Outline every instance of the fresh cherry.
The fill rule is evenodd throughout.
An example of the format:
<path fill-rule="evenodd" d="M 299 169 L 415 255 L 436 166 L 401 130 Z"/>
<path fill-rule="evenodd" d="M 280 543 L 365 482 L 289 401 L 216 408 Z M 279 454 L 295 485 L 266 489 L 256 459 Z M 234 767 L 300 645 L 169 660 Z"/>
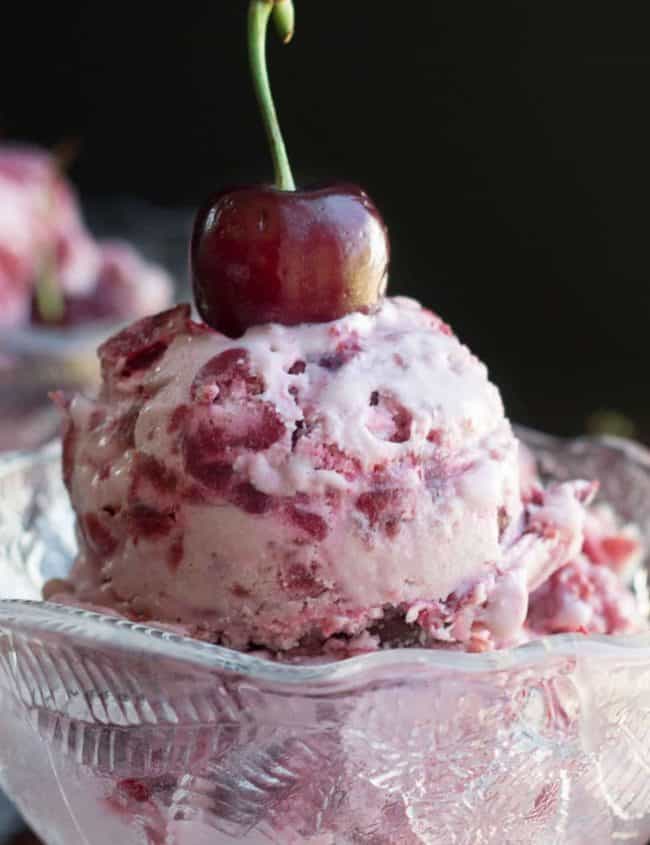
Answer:
<path fill-rule="evenodd" d="M 273 16 L 285 43 L 293 33 L 293 0 L 251 0 L 249 7 L 249 52 L 253 79 L 273 157 L 276 179 L 275 186 L 248 186 L 216 193 L 200 210 L 195 221 L 191 246 L 191 269 L 195 300 L 200 314 L 209 325 L 235 338 L 251 326 L 272 321 L 289 325 L 305 322 L 328 322 L 355 311 L 369 311 L 377 306 L 386 289 L 389 258 L 389 245 L 386 227 L 376 207 L 362 189 L 353 185 L 336 185 L 310 190 L 296 190 L 273 103 L 266 66 L 265 43 L 268 20 Z"/>
<path fill-rule="evenodd" d="M 358 310 L 367 310 L 378 304 L 386 289 L 389 249 L 386 228 L 378 211 L 365 192 L 355 185 L 336 185 L 315 190 L 285 191 L 263 186 L 241 188 L 216 194 L 200 211 L 195 222 L 191 250 L 193 286 L 198 311 L 206 322 L 231 337 L 238 337 L 250 326 L 272 321 L 290 325 L 304 322 L 326 322 Z"/>

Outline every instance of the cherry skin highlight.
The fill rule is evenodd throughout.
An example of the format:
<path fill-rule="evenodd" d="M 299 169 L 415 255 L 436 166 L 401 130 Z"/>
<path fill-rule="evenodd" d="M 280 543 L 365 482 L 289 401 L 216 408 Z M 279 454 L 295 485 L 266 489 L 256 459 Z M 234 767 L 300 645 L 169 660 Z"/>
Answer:
<path fill-rule="evenodd" d="M 377 209 L 365 192 L 357 186 L 342 184 L 312 190 L 282 191 L 270 186 L 243 187 L 217 193 L 200 209 L 195 222 L 191 246 L 191 268 L 196 306 L 206 323 L 230 337 L 240 337 L 249 327 L 269 322 L 293 325 L 305 322 L 327 322 L 356 311 L 370 311 L 378 305 L 386 289 L 389 258 L 389 245 L 386 227 Z"/>

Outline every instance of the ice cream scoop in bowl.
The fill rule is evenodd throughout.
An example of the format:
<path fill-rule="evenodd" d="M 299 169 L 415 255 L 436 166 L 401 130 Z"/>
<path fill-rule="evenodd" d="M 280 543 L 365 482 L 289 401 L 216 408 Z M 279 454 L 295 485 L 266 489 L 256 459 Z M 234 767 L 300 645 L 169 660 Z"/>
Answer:
<path fill-rule="evenodd" d="M 396 648 L 341 660 L 290 665 L 181 637 L 171 632 L 84 610 L 34 602 L 45 579 L 66 575 L 74 553 L 73 514 L 61 481 L 58 446 L 35 455 L 5 457 L 0 478 L 0 557 L 3 595 L 20 597 L 0 602 L 1 783 L 47 845 L 135 843 L 343 843 L 610 842 L 617 838 L 642 845 L 650 835 L 650 789 L 646 772 L 650 758 L 650 636 L 554 635 L 516 648 L 476 654 L 440 649 Z M 623 440 L 561 440 L 530 432 L 518 432 L 535 452 L 546 478 L 601 478 L 604 499 L 650 537 L 650 454 Z M 645 571 L 641 569 L 635 587 L 643 593 Z"/>

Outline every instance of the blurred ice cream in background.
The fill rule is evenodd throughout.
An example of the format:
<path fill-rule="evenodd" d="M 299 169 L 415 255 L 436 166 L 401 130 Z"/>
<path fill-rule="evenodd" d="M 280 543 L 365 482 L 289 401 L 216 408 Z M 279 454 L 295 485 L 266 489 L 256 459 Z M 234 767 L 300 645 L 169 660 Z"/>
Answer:
<path fill-rule="evenodd" d="M 165 307 L 171 299 L 172 287 L 170 278 L 163 269 L 147 263 L 128 243 L 118 242 L 97 243 L 86 229 L 74 191 L 62 174 L 56 159 L 47 153 L 28 148 L 6 147 L 0 150 L 0 326 L 22 326 L 28 323 L 76 325 L 95 320 L 124 320 Z"/>
<path fill-rule="evenodd" d="M 64 175 L 60 159 L 46 152 L 29 147 L 5 146 L 0 148 L 0 449 L 28 448 L 42 443 L 55 433 L 57 422 L 46 394 L 61 383 L 67 388 L 79 388 L 95 382 L 99 372 L 94 349 L 103 336 L 120 323 L 165 307 L 173 298 L 174 285 L 168 271 L 148 261 L 126 240 L 97 241 L 86 227 L 75 192 Z"/>

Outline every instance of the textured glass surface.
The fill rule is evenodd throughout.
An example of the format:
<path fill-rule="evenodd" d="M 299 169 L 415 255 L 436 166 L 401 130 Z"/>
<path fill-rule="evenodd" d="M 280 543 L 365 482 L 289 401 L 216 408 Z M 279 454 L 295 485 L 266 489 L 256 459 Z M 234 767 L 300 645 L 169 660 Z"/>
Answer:
<path fill-rule="evenodd" d="M 616 638 L 557 636 L 513 650 L 481 655 L 398 649 L 327 665 L 283 666 L 118 619 L 36 603 L 3 600 L 0 606 L 0 781 L 47 845 L 219 845 L 223 843 L 342 845 L 386 845 L 514 843 L 568 845 L 646 842 L 650 835 L 650 636 Z M 59 478 L 57 449 L 51 448 L 37 456 L 6 459 L 0 474 L 0 593 L 22 599 L 37 597 L 43 578 L 64 573 L 74 549 L 71 515 Z M 525 431 L 548 476 L 601 477 L 607 497 L 624 516 L 638 520 L 647 538 L 650 527 L 650 464 L 647 452 L 620 441 L 558 441 Z"/>

